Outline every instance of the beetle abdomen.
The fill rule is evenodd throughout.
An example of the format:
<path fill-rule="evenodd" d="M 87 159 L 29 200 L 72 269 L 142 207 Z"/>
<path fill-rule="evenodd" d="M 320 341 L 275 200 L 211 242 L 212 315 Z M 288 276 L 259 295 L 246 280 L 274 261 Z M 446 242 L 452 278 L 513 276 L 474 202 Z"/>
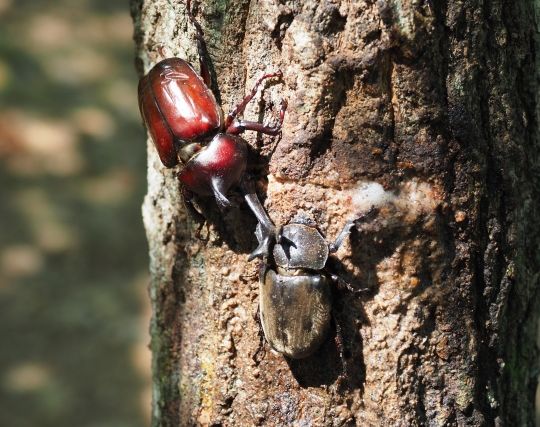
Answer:
<path fill-rule="evenodd" d="M 202 79 L 187 62 L 179 58 L 168 58 L 155 65 L 146 76 L 141 79 L 138 92 L 140 109 L 144 121 L 160 154 L 160 158 L 166 166 L 174 165 L 178 162 L 172 160 L 172 153 L 176 154 L 174 146 L 175 141 L 191 141 L 206 137 L 219 130 L 222 125 L 222 112 L 213 95 Z"/>
<path fill-rule="evenodd" d="M 267 340 L 275 350 L 289 357 L 297 359 L 309 356 L 320 346 L 327 336 L 330 327 L 331 313 L 331 292 L 328 280 L 324 275 L 296 276 L 288 276 L 280 275 L 270 269 L 265 272 L 264 277 L 260 284 L 260 307 L 262 327 Z"/>
<path fill-rule="evenodd" d="M 177 150 L 174 144 L 174 137 L 158 106 L 155 101 L 150 85 L 149 76 L 147 75 L 140 80 L 138 88 L 139 107 L 142 118 L 151 136 L 151 138 L 158 152 L 161 162 L 167 167 L 172 167 L 178 164 Z"/>

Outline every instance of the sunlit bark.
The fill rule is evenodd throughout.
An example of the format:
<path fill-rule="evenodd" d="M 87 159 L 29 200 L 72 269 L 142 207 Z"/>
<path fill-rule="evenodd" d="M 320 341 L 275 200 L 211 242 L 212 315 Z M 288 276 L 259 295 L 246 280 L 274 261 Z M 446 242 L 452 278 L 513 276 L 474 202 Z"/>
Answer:
<path fill-rule="evenodd" d="M 231 194 L 240 206 L 221 214 L 212 201 L 200 201 L 211 222 L 208 243 L 195 239 L 195 225 L 184 211 L 174 170 L 163 169 L 153 147 L 149 146 L 149 188 L 143 209 L 151 256 L 152 339 L 154 383 L 154 426 L 209 425 L 532 425 L 537 355 L 535 342 L 540 264 L 538 198 L 540 188 L 534 14 L 532 1 L 319 1 L 235 0 L 228 2 L 204 1 L 195 11 L 205 31 L 220 99 L 227 113 L 262 73 L 282 69 L 284 81 L 268 84 L 244 114 L 252 120 L 275 121 L 282 96 L 290 102 L 281 138 L 246 135 L 251 146 L 250 171 L 259 181 L 258 190 L 273 220 L 281 225 L 300 215 L 310 218 L 332 240 L 346 221 L 376 205 L 380 214 L 364 228 L 353 231 L 350 241 L 337 253 L 337 267 L 345 281 L 371 290 L 360 296 L 339 292 L 333 308 L 343 328 L 349 380 L 340 385 L 337 380 L 342 366 L 332 337 L 309 359 L 291 362 L 268 350 L 258 353 L 260 327 L 256 318 L 258 291 L 257 262 L 247 263 L 247 254 L 256 246 L 254 221 L 239 195 Z M 196 47 L 183 2 L 160 0 L 131 0 L 139 72 L 145 72 L 160 59 L 160 45 L 166 55 L 183 57 L 196 64 Z"/>

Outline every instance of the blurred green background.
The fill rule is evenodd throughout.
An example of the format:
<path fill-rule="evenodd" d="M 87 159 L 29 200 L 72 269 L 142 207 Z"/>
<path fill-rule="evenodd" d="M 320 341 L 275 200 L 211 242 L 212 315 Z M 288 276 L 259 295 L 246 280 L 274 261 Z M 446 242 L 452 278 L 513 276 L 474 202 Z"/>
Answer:
<path fill-rule="evenodd" d="M 146 245 L 140 208 L 145 190 L 145 137 L 138 114 L 136 95 L 137 78 L 133 64 L 132 24 L 127 0 L 0 0 L 0 385 L 0 426 L 18 427 L 33 426 L 147 426 L 150 407 L 149 363 L 147 328 L 149 313 L 146 291 L 148 281 Z"/>

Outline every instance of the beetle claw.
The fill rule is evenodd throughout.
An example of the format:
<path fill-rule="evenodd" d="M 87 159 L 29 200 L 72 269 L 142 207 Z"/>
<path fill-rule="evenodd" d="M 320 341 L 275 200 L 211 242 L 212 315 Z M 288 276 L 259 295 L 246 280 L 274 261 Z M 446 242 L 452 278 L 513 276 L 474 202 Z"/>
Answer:
<path fill-rule="evenodd" d="M 196 238 L 204 243 L 208 243 L 210 239 L 209 240 L 210 232 L 210 227 L 209 223 L 205 221 L 206 222 L 201 223 L 197 229 L 195 233 Z M 206 225 L 206 237 L 202 237 L 202 230 Z"/>
<path fill-rule="evenodd" d="M 259 244 L 255 250 L 248 256 L 248 261 L 251 261 L 256 258 L 266 259 L 269 255 L 271 246 L 273 242 L 275 242 L 277 237 L 272 232 L 268 230 L 259 223 L 258 222 L 255 232 Z"/>
<path fill-rule="evenodd" d="M 268 257 L 269 253 L 269 249 L 271 245 L 271 240 L 268 236 L 262 240 L 254 251 L 249 255 L 248 260 L 248 261 L 252 261 L 253 259 L 258 258 L 264 259 L 264 258 Z"/>

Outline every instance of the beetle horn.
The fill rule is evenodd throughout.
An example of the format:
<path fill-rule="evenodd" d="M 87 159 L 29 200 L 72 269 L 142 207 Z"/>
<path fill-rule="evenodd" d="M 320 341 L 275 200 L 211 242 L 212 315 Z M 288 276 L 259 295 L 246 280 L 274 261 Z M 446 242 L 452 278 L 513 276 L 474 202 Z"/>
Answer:
<path fill-rule="evenodd" d="M 216 178 L 212 179 L 211 184 L 215 199 L 221 209 L 227 208 L 227 207 L 231 206 L 231 202 L 229 200 L 225 195 L 221 187 L 222 187 L 222 183 L 220 179 L 219 178 Z"/>

